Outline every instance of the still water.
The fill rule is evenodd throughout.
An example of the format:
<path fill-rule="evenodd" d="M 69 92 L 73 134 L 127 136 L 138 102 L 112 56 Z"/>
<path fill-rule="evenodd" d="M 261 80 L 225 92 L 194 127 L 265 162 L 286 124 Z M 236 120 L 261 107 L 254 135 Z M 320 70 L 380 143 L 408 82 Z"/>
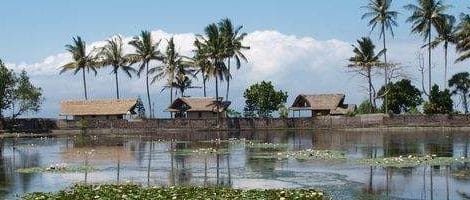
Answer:
<path fill-rule="evenodd" d="M 439 167 L 391 168 L 371 167 L 360 164 L 356 160 L 362 158 L 433 154 L 449 157 L 469 157 L 470 133 L 462 132 L 390 132 L 386 133 L 374 132 L 361 133 L 354 132 L 276 131 L 261 132 L 211 133 L 184 133 L 147 136 L 141 135 L 114 137 L 81 137 L 4 139 L 2 146 L 2 156 L 0 160 L 0 199 L 13 199 L 18 198 L 25 193 L 39 191 L 55 191 L 66 188 L 76 183 L 138 183 L 144 185 L 220 185 L 238 188 L 297 188 L 310 187 L 322 189 L 335 199 L 461 199 L 470 198 L 470 177 L 456 177 L 456 173 L 470 170 L 470 165 L 460 164 Z M 278 151 L 295 151 L 310 148 L 324 150 L 338 150 L 346 152 L 347 160 L 329 161 L 311 161 L 279 160 L 271 156 Z M 17 173 L 18 168 L 45 167 L 64 163 L 68 166 L 80 166 L 87 163 L 95 169 L 90 172 L 79 171 L 64 173 Z M 282 148 L 277 150 L 249 147 L 248 141 L 280 144 Z M 221 150 L 219 154 L 196 154 L 192 151 L 202 148 L 212 148 Z"/>

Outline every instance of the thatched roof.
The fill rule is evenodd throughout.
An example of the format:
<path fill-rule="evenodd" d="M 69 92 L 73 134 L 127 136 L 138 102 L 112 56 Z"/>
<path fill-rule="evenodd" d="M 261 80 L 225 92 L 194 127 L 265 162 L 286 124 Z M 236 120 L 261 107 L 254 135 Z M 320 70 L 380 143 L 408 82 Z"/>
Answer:
<path fill-rule="evenodd" d="M 330 113 L 332 115 L 346 115 L 346 114 L 354 112 L 356 109 L 356 105 L 354 104 L 347 104 L 343 105 L 343 107 L 338 107 L 334 110 L 331 110 Z"/>
<path fill-rule="evenodd" d="M 133 110 L 137 103 L 137 99 L 126 99 L 124 100 L 111 99 L 107 100 L 75 100 L 65 101 L 61 102 L 60 109 L 60 115 L 77 116 L 100 115 L 124 115 Z"/>
<path fill-rule="evenodd" d="M 342 105 L 344 100 L 345 96 L 344 94 L 320 94 L 312 95 L 300 94 L 295 100 L 292 106 L 292 107 L 297 108 L 308 108 L 312 110 L 334 110 L 338 107 Z"/>
<path fill-rule="evenodd" d="M 211 97 L 183 97 L 175 100 L 166 111 L 173 112 L 178 112 L 182 111 L 189 112 L 217 112 L 217 102 L 215 98 Z M 230 102 L 226 101 L 221 101 L 220 104 L 219 108 L 219 112 L 222 112 L 226 110 L 230 104 Z"/>

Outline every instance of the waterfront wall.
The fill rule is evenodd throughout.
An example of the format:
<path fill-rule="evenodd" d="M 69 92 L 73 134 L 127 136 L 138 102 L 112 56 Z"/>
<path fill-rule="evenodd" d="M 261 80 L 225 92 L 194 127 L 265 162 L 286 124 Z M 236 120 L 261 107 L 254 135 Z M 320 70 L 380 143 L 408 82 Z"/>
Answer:
<path fill-rule="evenodd" d="M 52 130 L 57 129 L 57 120 L 55 119 L 43 118 L 26 118 L 12 119 L 6 118 L 0 120 L 0 133 L 3 132 L 27 133 L 47 133 L 51 131 Z"/>
<path fill-rule="evenodd" d="M 77 130 L 85 128 L 88 130 L 94 130 L 94 132 L 111 132 L 115 133 L 138 132 L 143 133 L 147 132 L 166 131 L 184 131 L 207 130 L 224 130 L 231 131 L 246 130 L 269 129 L 336 129 L 359 128 L 384 127 L 466 127 L 470 126 L 470 117 L 465 115 L 434 115 L 430 116 L 424 115 L 406 115 L 388 116 L 380 114 L 362 115 L 352 117 L 344 116 L 325 116 L 309 118 L 288 118 L 284 119 L 278 118 L 267 118 L 263 119 L 249 118 L 236 118 L 220 119 L 219 122 L 215 119 L 150 119 L 139 121 L 113 120 L 91 120 L 84 122 L 59 120 L 57 123 L 58 128 L 64 130 Z"/>

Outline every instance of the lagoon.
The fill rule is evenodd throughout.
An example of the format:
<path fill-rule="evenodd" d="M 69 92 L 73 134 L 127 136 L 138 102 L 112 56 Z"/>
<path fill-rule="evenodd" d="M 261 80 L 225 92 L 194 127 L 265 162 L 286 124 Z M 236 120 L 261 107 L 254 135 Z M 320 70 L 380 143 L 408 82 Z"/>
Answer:
<path fill-rule="evenodd" d="M 211 186 L 219 185 L 229 187 L 249 189 L 256 188 L 315 188 L 323 190 L 334 199 L 460 199 L 470 196 L 470 165 L 462 163 L 455 163 L 450 166 L 423 166 L 403 168 L 386 168 L 366 165 L 357 161 L 364 158 L 372 158 L 415 155 L 435 155 L 441 157 L 466 157 L 470 155 L 470 133 L 457 131 L 397 132 L 380 132 L 376 131 L 360 132 L 298 130 L 292 131 L 225 132 L 217 133 L 185 133 L 141 135 L 122 135 L 110 137 L 100 136 L 76 136 L 53 138 L 30 138 L 4 139 L 0 169 L 0 199 L 15 199 L 29 192 L 62 190 L 76 183 L 98 184 L 103 183 L 135 183 L 154 186 L 184 185 Z M 302 151 L 306 149 L 329 150 L 344 152 L 345 159 L 325 159 L 313 160 L 281 159 L 276 155 L 286 152 Z M 27 169 L 44 169 L 51 166 L 66 166 L 77 170 L 27 172 Z M 84 170 L 77 168 L 87 163 L 91 167 Z M 468 176 L 461 176 L 466 172 Z"/>

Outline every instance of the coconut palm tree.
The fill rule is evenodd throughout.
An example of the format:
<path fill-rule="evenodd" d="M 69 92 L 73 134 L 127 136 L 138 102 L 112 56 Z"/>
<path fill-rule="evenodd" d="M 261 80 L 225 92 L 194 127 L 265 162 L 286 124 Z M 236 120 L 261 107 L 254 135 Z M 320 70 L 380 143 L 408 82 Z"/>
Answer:
<path fill-rule="evenodd" d="M 457 27 L 456 38 L 457 40 L 456 49 L 459 54 L 459 56 L 456 61 L 456 62 L 460 62 L 466 60 L 470 57 L 470 15 L 466 14 L 462 14 L 460 18 L 460 22 Z"/>
<path fill-rule="evenodd" d="M 430 45 L 431 45 L 432 48 L 438 47 L 437 46 L 442 43 L 443 44 L 444 52 L 444 62 L 445 60 L 444 69 L 444 88 L 447 88 L 447 83 L 446 85 L 447 80 L 448 58 L 448 48 L 449 44 L 456 44 L 457 42 L 456 32 L 455 21 L 455 17 L 451 16 L 450 16 L 445 19 L 443 24 L 440 24 L 437 28 L 438 35 Z"/>
<path fill-rule="evenodd" d="M 432 60 L 431 56 L 432 50 L 431 42 L 432 36 L 432 28 L 436 29 L 441 26 L 444 22 L 448 15 L 444 13 L 450 6 L 444 4 L 442 0 L 417 0 L 417 5 L 413 4 L 408 4 L 404 8 L 412 12 L 411 16 L 406 20 L 408 23 L 412 23 L 412 28 L 411 32 L 423 36 L 424 41 L 428 40 L 428 88 L 430 92 L 432 83 L 432 77 L 431 66 Z"/>
<path fill-rule="evenodd" d="M 380 28 L 379 33 L 379 38 L 383 38 L 384 60 L 384 67 L 385 87 L 389 86 L 388 85 L 388 75 L 386 37 L 386 31 L 389 31 L 392 37 L 394 36 L 393 27 L 398 25 L 396 21 L 399 12 L 391 10 L 392 0 L 369 0 L 368 5 L 363 7 L 368 11 L 362 16 L 362 19 L 371 18 L 368 24 L 371 28 L 371 33 L 379 24 Z M 387 104 L 387 93 L 385 93 L 384 100 L 385 109 L 385 113 L 389 112 L 388 111 Z"/>
<path fill-rule="evenodd" d="M 470 93 L 470 74 L 467 72 L 462 72 L 456 74 L 452 76 L 452 77 L 448 82 L 450 88 L 451 86 L 452 91 L 451 91 L 453 95 L 460 95 L 465 114 L 468 114 L 468 100 L 467 100 Z"/>
<path fill-rule="evenodd" d="M 131 73 L 135 73 L 137 71 L 133 68 L 129 64 L 129 57 L 124 54 L 122 38 L 120 36 L 116 36 L 112 38 L 107 40 L 107 44 L 102 48 L 99 54 L 99 60 L 103 66 L 112 66 L 112 72 L 115 76 L 116 94 L 116 98 L 120 100 L 119 86 L 118 73 L 120 69 L 123 72 L 130 78 L 133 77 Z"/>
<path fill-rule="evenodd" d="M 180 94 L 180 97 L 185 97 L 185 91 L 188 89 L 197 88 L 201 88 L 197 86 L 193 86 L 192 83 L 191 77 L 187 75 L 183 75 L 185 76 L 179 76 L 175 77 L 174 82 L 165 86 L 164 86 L 163 90 L 167 89 L 165 88 L 170 88 L 170 89 L 174 88 L 179 90 Z"/>
<path fill-rule="evenodd" d="M 201 46 L 201 41 L 200 43 L 197 39 L 194 44 L 196 48 L 194 51 L 194 55 L 192 59 L 191 58 L 192 65 L 194 69 L 197 69 L 195 74 L 196 76 L 199 72 L 201 74 L 203 83 L 203 91 L 204 97 L 207 97 L 206 88 L 206 83 L 212 73 L 212 69 L 213 69 L 209 60 L 207 57 L 203 57 L 205 56 L 203 50 Z"/>
<path fill-rule="evenodd" d="M 61 74 L 67 71 L 73 71 L 75 76 L 79 71 L 82 71 L 82 76 L 85 100 L 89 100 L 88 99 L 86 80 L 86 72 L 92 71 L 96 76 L 97 72 L 96 68 L 99 66 L 97 65 L 95 51 L 93 50 L 87 53 L 86 42 L 82 40 L 80 36 L 73 37 L 73 44 L 69 44 L 65 45 L 66 50 L 72 55 L 73 61 L 61 66 L 60 74 Z"/>
<path fill-rule="evenodd" d="M 239 33 L 244 26 L 239 26 L 235 27 L 232 23 L 230 19 L 226 18 L 221 20 L 218 24 L 221 36 L 224 38 L 227 51 L 225 58 L 226 59 L 228 72 L 225 77 L 227 85 L 226 88 L 226 100 L 228 100 L 230 85 L 230 80 L 232 77 L 230 72 L 231 58 L 234 58 L 236 62 L 235 63 L 238 70 L 241 66 L 241 60 L 247 62 L 247 58 L 245 56 L 242 51 L 250 48 L 247 46 L 243 46 L 242 43 L 243 39 L 246 37 L 247 33 Z"/>
<path fill-rule="evenodd" d="M 217 24 L 213 23 L 205 28 L 204 32 L 204 36 L 200 35 L 197 36 L 197 40 L 195 42 L 195 46 L 200 46 L 202 50 L 201 51 L 202 55 L 201 56 L 208 59 L 211 66 L 212 70 L 210 70 L 210 76 L 215 78 L 215 85 L 216 101 L 220 101 L 219 96 L 219 80 L 222 82 L 229 72 L 224 60 L 227 54 L 227 49 L 225 44 L 225 40 L 222 36 L 218 28 Z"/>
<path fill-rule="evenodd" d="M 164 60 L 158 48 L 160 42 L 154 42 L 149 31 L 142 31 L 140 36 L 135 36 L 132 41 L 128 43 L 135 48 L 135 53 L 129 54 L 128 56 L 132 64 L 135 63 L 140 63 L 139 68 L 137 74 L 140 78 L 141 73 L 145 70 L 146 82 L 146 86 L 147 98 L 149 107 L 149 111 L 151 118 L 153 112 L 152 107 L 152 103 L 150 98 L 149 83 L 149 65 L 151 61 L 159 61 Z"/>
<path fill-rule="evenodd" d="M 348 59 L 350 63 L 348 67 L 353 69 L 353 71 L 366 78 L 368 85 L 369 101 L 372 106 L 374 110 L 376 108 L 376 104 L 375 100 L 376 94 L 373 84 L 372 77 L 372 70 L 376 67 L 383 65 L 380 61 L 380 56 L 382 56 L 385 50 L 381 50 L 379 53 L 375 54 L 375 46 L 370 38 L 364 37 L 357 41 L 358 45 L 352 45 L 353 47 L 354 56 Z M 373 112 L 373 110 L 370 111 Z"/>

